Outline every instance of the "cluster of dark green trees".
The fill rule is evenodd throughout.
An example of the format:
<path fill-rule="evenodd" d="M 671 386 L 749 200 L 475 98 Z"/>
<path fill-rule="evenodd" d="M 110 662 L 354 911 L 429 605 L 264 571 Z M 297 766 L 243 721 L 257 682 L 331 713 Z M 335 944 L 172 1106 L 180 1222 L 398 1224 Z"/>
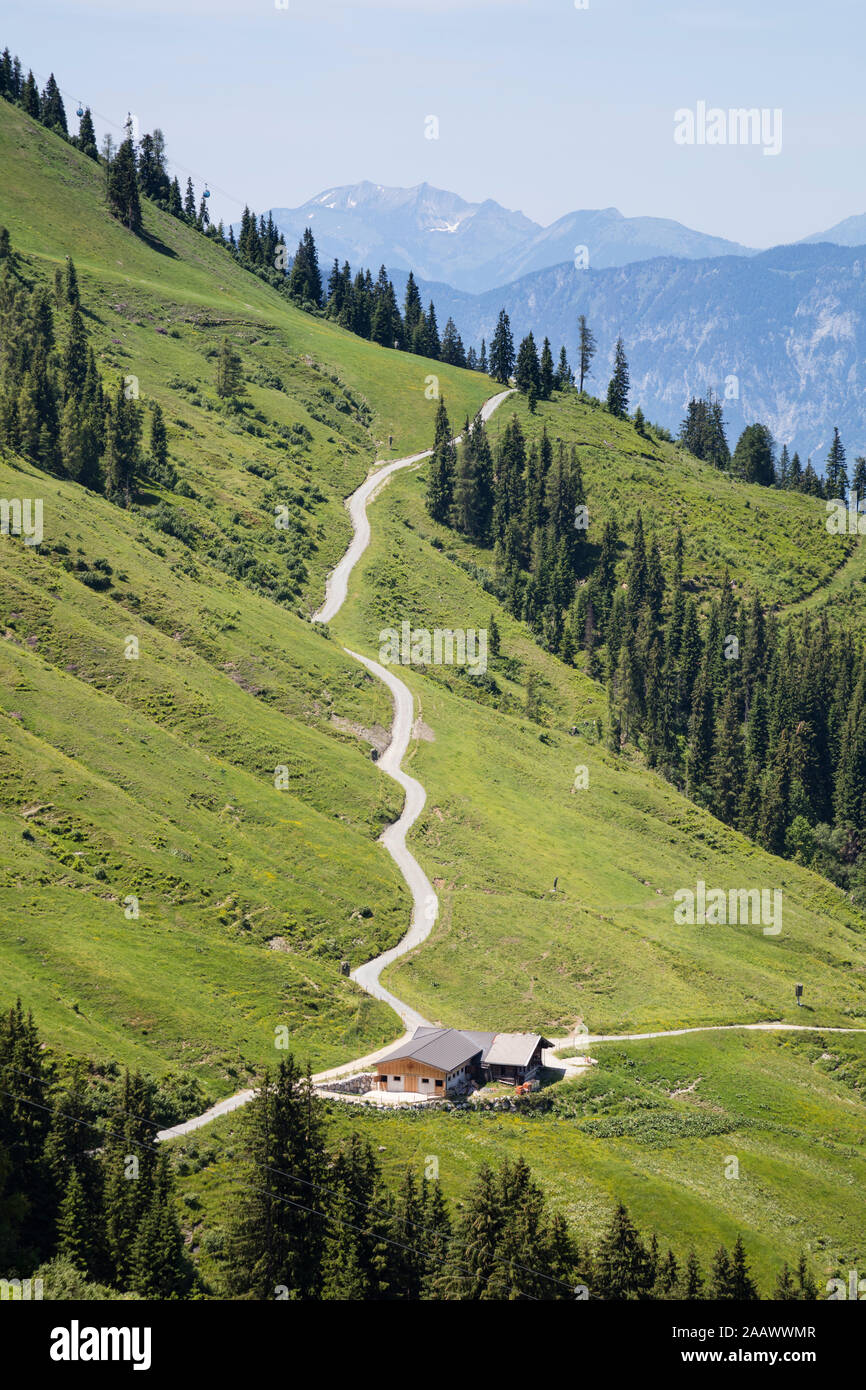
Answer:
<path fill-rule="evenodd" d="M 153 1084 L 138 1075 L 126 1076 L 115 1103 L 103 1117 L 96 1114 L 84 1064 L 73 1064 L 61 1070 L 48 1058 L 32 1018 L 18 1001 L 0 1020 L 0 1256 L 3 1278 L 28 1278 L 44 1262 L 59 1257 L 69 1262 L 88 1282 L 154 1299 L 185 1297 L 192 1285 L 193 1277 L 176 1211 L 169 1155 L 154 1144 Z"/>
<path fill-rule="evenodd" d="M 735 827 L 772 852 L 810 864 L 866 902 L 866 654 L 824 619 L 781 627 L 756 594 L 749 606 L 739 602 L 727 574 L 701 625 L 695 601 L 683 591 L 683 542 L 677 533 L 671 591 L 667 593 L 655 538 L 647 551 L 640 512 L 633 533 L 626 588 L 599 584 L 598 573 L 578 591 L 574 621 L 596 674 L 601 674 L 596 645 L 603 640 L 609 694 L 611 747 L 618 749 L 629 743 L 642 748 L 649 762 L 725 823 Z"/>
<path fill-rule="evenodd" d="M 492 563 L 479 577 L 513 615 L 526 623 L 540 643 L 570 664 L 583 650 L 589 676 L 607 682 L 610 708 L 609 740 L 616 752 L 632 744 L 678 788 L 769 850 L 810 864 L 866 902 L 866 655 L 825 621 L 781 628 L 756 595 L 748 607 L 740 603 L 727 574 L 704 619 L 683 582 L 683 538 L 677 532 L 670 581 L 666 581 L 658 539 L 645 536 L 641 512 L 635 519 L 622 583 L 624 540 L 614 517 L 605 522 L 599 547 L 586 544 L 587 502 L 577 451 L 543 435 L 527 447 L 518 419 L 512 416 L 494 448 L 479 417 L 455 444 L 444 400 L 439 401 L 426 500 L 431 517 L 492 551 Z"/>
<path fill-rule="evenodd" d="M 0 442 L 48 472 L 69 478 L 129 506 L 136 470 L 145 466 L 156 476 L 168 466 L 165 427 L 161 409 L 154 404 L 151 415 L 150 450 L 147 460 L 142 460 L 142 419 L 132 379 L 120 378 L 113 390 L 105 391 L 82 314 L 75 264 L 71 259 L 55 273 L 53 292 L 28 282 L 21 274 L 5 228 L 0 228 Z"/>
<path fill-rule="evenodd" d="M 776 444 L 768 427 L 760 423 L 751 424 L 744 429 L 732 454 L 728 445 L 722 403 L 710 393 L 706 398 L 690 400 L 686 416 L 680 427 L 679 442 L 698 458 L 746 482 L 796 491 L 829 499 L 844 498 L 849 486 L 845 449 L 837 427 L 827 458 L 823 480 L 815 471 L 810 458 L 804 468 L 798 452 L 791 455 L 786 444 L 776 458 Z M 860 497 L 866 496 L 866 457 L 857 457 L 851 484 Z"/>
<path fill-rule="evenodd" d="M 0 1020 L 0 1267 L 5 1278 L 29 1278 L 51 1260 L 64 1260 L 88 1283 L 151 1300 L 217 1293 L 241 1299 L 354 1301 L 411 1300 L 697 1299 L 754 1300 L 759 1297 L 740 1238 L 730 1252 L 721 1246 L 706 1273 L 692 1251 L 682 1263 L 670 1249 L 663 1255 L 655 1236 L 644 1240 L 621 1203 L 596 1245 L 577 1241 L 561 1214 L 554 1212 L 523 1158 L 480 1167 L 467 1195 L 455 1211 L 443 1195 L 438 1179 L 407 1170 L 394 1191 L 386 1184 L 371 1145 L 356 1134 L 333 1150 L 327 1144 L 326 1109 L 290 1055 L 264 1080 L 244 1117 L 236 1177 L 226 1229 L 210 1247 L 222 1269 L 222 1288 L 209 1290 L 199 1281 L 189 1259 L 175 1205 L 174 1181 L 169 1152 L 155 1143 L 154 1083 L 126 1074 L 120 1092 L 97 1112 L 84 1063 L 58 1065 L 42 1045 L 35 1024 L 18 1001 Z M 773 1297 L 804 1300 L 818 1297 L 804 1258 L 795 1272 L 782 1268 Z"/>
<path fill-rule="evenodd" d="M 588 515 L 582 475 L 575 446 L 569 451 L 561 441 L 555 449 L 546 432 L 528 448 L 516 415 L 507 423 L 494 451 L 480 416 L 464 427 L 461 445 L 454 444 L 444 399 L 439 399 L 433 455 L 429 464 L 427 502 L 429 514 L 442 524 L 451 525 L 476 543 L 494 547 L 494 577 L 490 585 L 513 614 L 525 621 L 544 643 L 570 661 L 577 646 L 567 612 L 573 604 L 576 584 L 586 564 L 584 553 Z"/>
<path fill-rule="evenodd" d="M 578 1243 L 561 1215 L 553 1212 L 524 1159 L 506 1160 L 497 1168 L 482 1164 L 458 1210 L 451 1209 L 436 1180 L 408 1170 L 394 1192 L 386 1184 L 371 1145 L 355 1134 L 335 1151 L 328 1152 L 322 1107 L 290 1056 L 263 1083 L 246 1116 L 242 1158 L 224 1257 L 226 1289 L 236 1297 L 266 1300 L 277 1298 L 375 1301 L 384 1300 L 655 1299 L 755 1299 L 759 1297 L 741 1240 L 730 1253 L 721 1247 L 706 1274 L 692 1251 L 682 1265 L 671 1250 L 662 1255 L 655 1237 L 645 1242 L 621 1204 L 596 1247 Z M 804 1261 L 794 1278 L 786 1266 L 779 1281 L 780 1297 L 811 1299 L 818 1296 Z"/>
<path fill-rule="evenodd" d="M 31 69 L 23 78 L 21 60 L 6 47 L 0 57 L 0 97 L 19 105 L 32 117 L 64 137 L 68 138 L 67 118 L 62 97 L 52 72 L 41 94 Z"/>

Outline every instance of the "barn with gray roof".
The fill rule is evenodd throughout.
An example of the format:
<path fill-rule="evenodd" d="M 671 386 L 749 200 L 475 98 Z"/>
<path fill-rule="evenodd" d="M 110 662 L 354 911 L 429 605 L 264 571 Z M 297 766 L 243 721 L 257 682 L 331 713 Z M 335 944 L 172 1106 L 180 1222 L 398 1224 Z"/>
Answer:
<path fill-rule="evenodd" d="M 412 1038 L 395 1046 L 379 1060 L 375 1088 L 382 1091 L 415 1093 L 422 1097 L 440 1098 L 467 1090 L 472 1082 L 501 1081 L 511 1084 L 519 1084 L 531 1078 L 541 1067 L 543 1050 L 551 1045 L 547 1039 L 538 1034 L 481 1032 L 426 1026 L 417 1028 Z"/>

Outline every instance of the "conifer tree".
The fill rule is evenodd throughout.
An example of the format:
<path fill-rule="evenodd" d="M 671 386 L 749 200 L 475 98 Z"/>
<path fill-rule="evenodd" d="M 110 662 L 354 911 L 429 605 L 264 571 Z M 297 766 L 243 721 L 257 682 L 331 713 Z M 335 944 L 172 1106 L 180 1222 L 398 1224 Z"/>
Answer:
<path fill-rule="evenodd" d="M 110 404 L 106 432 L 106 450 L 105 457 L 106 489 L 109 496 L 128 508 L 131 502 L 134 477 L 139 464 L 140 430 L 140 419 L 136 400 L 128 398 L 124 382 L 121 377 Z"/>
<path fill-rule="evenodd" d="M 514 370 L 515 361 L 514 348 L 509 316 L 503 308 L 500 312 L 496 328 L 490 345 L 489 368 L 490 375 L 501 384 L 507 384 Z"/>
<path fill-rule="evenodd" d="M 425 320 L 426 355 L 437 361 L 440 356 L 440 340 L 436 312 L 432 299 L 429 304 Z"/>
<path fill-rule="evenodd" d="M 291 1298 L 317 1297 L 321 1286 L 323 1243 L 328 1226 L 323 1217 L 325 1194 L 321 1120 L 309 1078 L 301 1075 L 290 1053 L 280 1064 L 274 1077 L 265 1076 L 245 1116 L 242 1159 L 245 1183 L 239 1190 L 230 1219 L 230 1290 L 245 1297 L 273 1299 L 278 1286 L 286 1289 Z"/>
<path fill-rule="evenodd" d="M 152 467 L 156 468 L 160 474 L 164 474 L 168 462 L 167 439 L 163 413 L 158 403 L 154 402 L 152 407 L 150 441 L 150 458 Z"/>
<path fill-rule="evenodd" d="M 627 415 L 629 390 L 629 371 L 622 338 L 618 337 L 616 345 L 614 371 L 608 387 L 607 398 L 607 408 L 610 413 L 623 419 Z"/>
<path fill-rule="evenodd" d="M 845 499 L 849 487 L 846 465 L 846 453 L 840 437 L 838 426 L 834 430 L 833 439 L 826 463 L 825 474 L 825 485 L 828 498 L 838 498 Z"/>
<path fill-rule="evenodd" d="M 440 397 L 437 409 L 433 453 L 429 467 L 426 503 L 428 512 L 433 519 L 447 525 L 453 503 L 456 477 L 456 452 L 451 433 L 451 428 L 446 409 L 444 397 Z"/>
<path fill-rule="evenodd" d="M 543 343 L 542 351 L 540 359 L 540 369 L 539 392 L 540 399 L 547 400 L 551 398 L 555 385 L 556 377 L 549 338 L 545 337 Z"/>
<path fill-rule="evenodd" d="M 68 132 L 64 103 L 53 73 L 51 72 L 41 98 L 41 121 L 47 127 L 66 137 Z"/>
<path fill-rule="evenodd" d="M 565 344 L 561 348 L 559 360 L 556 372 L 555 389 L 560 390 L 565 390 L 573 385 L 573 373 L 569 363 Z"/>
<path fill-rule="evenodd" d="M 535 399 L 539 398 L 541 389 L 540 370 L 538 355 L 533 334 L 531 332 L 521 341 L 515 369 L 515 380 L 518 389 L 528 395 L 534 393 Z"/>
<path fill-rule="evenodd" d="M 599 1297 L 610 1300 L 646 1298 L 654 1280 L 650 1256 L 624 1205 L 620 1201 L 617 1205 L 610 1223 L 599 1245 L 595 1258 L 596 1284 Z"/>
<path fill-rule="evenodd" d="M 578 320 L 579 340 L 578 353 L 578 390 L 582 395 L 586 380 L 591 373 L 592 362 L 597 350 L 595 337 L 588 325 L 585 315 L 581 315 Z"/>
<path fill-rule="evenodd" d="M 140 1220 L 132 1248 L 130 1263 L 130 1284 L 142 1298 L 165 1300 L 182 1298 L 188 1291 L 192 1278 L 192 1271 L 185 1252 L 183 1238 L 174 1203 L 173 1186 L 167 1150 L 162 1149 L 157 1157 L 149 1203 Z"/>
<path fill-rule="evenodd" d="M 216 372 L 216 390 L 219 397 L 225 399 L 234 399 L 246 394 L 240 355 L 233 349 L 228 336 L 224 336 L 217 361 Z"/>
<path fill-rule="evenodd" d="M 413 273 L 410 269 L 407 281 L 404 305 L 403 319 L 407 336 L 411 340 L 412 335 L 423 314 L 422 302 Z"/>
<path fill-rule="evenodd" d="M 136 161 L 132 139 L 127 137 L 120 145 L 110 166 L 107 189 L 110 210 L 129 230 L 137 233 L 141 230 L 142 222 L 137 176 Z"/>

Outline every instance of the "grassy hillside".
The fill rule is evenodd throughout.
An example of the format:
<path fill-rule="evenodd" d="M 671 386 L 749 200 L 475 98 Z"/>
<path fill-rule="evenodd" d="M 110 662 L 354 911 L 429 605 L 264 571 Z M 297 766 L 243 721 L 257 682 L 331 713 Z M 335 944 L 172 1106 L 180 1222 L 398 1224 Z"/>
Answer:
<path fill-rule="evenodd" d="M 682 1259 L 693 1246 L 706 1268 L 720 1242 L 730 1247 L 741 1232 L 763 1292 L 768 1296 L 784 1259 L 793 1264 L 804 1249 L 821 1287 L 834 1273 L 862 1266 L 866 1252 L 862 1126 L 866 1041 L 851 1037 L 722 1033 L 594 1048 L 599 1063 L 588 1076 L 562 1087 L 550 1113 L 376 1112 L 332 1104 L 328 1124 L 329 1141 L 356 1130 L 372 1142 L 388 1176 L 396 1183 L 407 1164 L 423 1172 L 430 1155 L 437 1157 L 443 1189 L 456 1200 L 464 1194 L 479 1163 L 523 1155 L 582 1241 L 598 1238 L 616 1200 L 623 1199 L 643 1231 L 656 1231 L 663 1249 L 669 1244 Z M 240 1121 L 235 1114 L 187 1140 L 172 1142 L 184 1197 L 185 1224 L 203 1272 L 217 1284 L 221 1276 L 220 1235 L 237 1170 L 233 1160 Z"/>
<path fill-rule="evenodd" d="M 375 837 L 400 808 L 395 789 L 378 775 L 368 755 L 391 719 L 387 694 L 305 621 L 351 531 L 341 500 L 362 478 L 392 432 L 394 453 L 426 445 L 435 406 L 424 395 L 425 377 L 434 369 L 470 411 L 490 392 L 481 377 L 378 348 L 298 310 L 196 232 L 146 204 L 144 238 L 132 237 L 105 211 L 101 169 L 5 103 L 0 101 L 0 225 L 9 226 L 22 280 L 49 285 L 68 254 L 76 261 L 86 321 L 106 382 L 135 375 L 143 406 L 162 404 L 181 493 L 144 487 L 130 512 L 12 457 L 0 458 L 0 496 L 43 498 L 45 539 L 38 548 L 0 537 L 0 836 L 0 971 L 6 996 L 21 991 L 53 1044 L 160 1069 L 171 1063 L 192 1063 L 215 1095 L 274 1058 L 274 1029 L 288 1024 L 293 1045 L 316 1066 L 344 1060 L 400 1031 L 391 1012 L 367 999 L 338 974 L 343 957 L 374 954 L 400 937 L 408 920 L 409 895 Z M 213 353 L 226 332 L 240 349 L 249 392 L 245 410 L 232 414 L 215 394 Z M 290 506 L 291 531 L 274 528 L 275 505 Z M 138 919 L 124 916 L 128 896 L 140 899 Z M 139 640 L 139 659 L 125 658 L 128 636 Z M 287 789 L 274 788 L 277 767 L 286 768 Z"/>
<path fill-rule="evenodd" d="M 307 622 L 350 532 L 343 501 L 376 459 L 429 446 L 435 409 L 424 386 L 436 374 L 455 426 L 495 389 L 485 378 L 375 347 L 296 309 L 193 230 L 146 206 L 146 237 L 135 239 L 106 214 L 98 167 L 0 101 L 0 225 L 9 226 L 21 277 L 48 285 L 68 254 L 76 260 L 89 330 L 106 377 L 135 376 L 144 406 L 158 400 L 165 413 L 177 487 L 144 486 L 128 511 L 12 457 L 0 459 L 0 496 L 43 498 L 46 538 L 37 548 L 0 536 L 0 977 L 5 997 L 20 992 L 52 1046 L 160 1071 L 189 1067 L 213 1097 L 235 1090 L 274 1058 L 274 1030 L 285 1025 L 294 1051 L 317 1066 L 349 1059 L 400 1031 L 394 1016 L 339 974 L 394 942 L 408 923 L 409 895 L 376 837 L 399 810 L 399 793 L 371 761 L 391 716 L 386 692 L 342 652 L 342 641 L 376 657 L 382 628 L 500 625 L 503 650 L 480 681 L 452 668 L 403 670 L 421 716 L 407 762 L 429 793 L 412 845 L 439 889 L 442 911 L 430 941 L 387 971 L 387 984 L 432 1019 L 475 1028 L 616 1031 L 768 1019 L 866 1026 L 866 923 L 841 892 L 807 870 L 764 853 L 693 805 L 631 755 L 613 756 L 597 731 L 607 712 L 603 688 L 542 650 L 482 585 L 491 557 L 431 523 L 424 506 L 425 467 L 396 475 L 372 507 L 373 541 L 330 634 Z M 481 1157 L 524 1150 L 579 1230 L 597 1233 L 616 1195 L 681 1253 L 694 1242 L 703 1256 L 742 1229 L 765 1278 L 805 1243 L 830 1266 L 860 1258 L 863 1039 L 722 1034 L 598 1048 L 599 1069 L 565 1087 L 548 1115 L 371 1115 L 334 1109 L 334 1134 L 357 1125 L 383 1145 L 388 1167 L 436 1153 L 446 1188 L 459 1197 Z M 690 590 L 702 598 L 718 587 L 726 565 L 739 586 L 784 607 L 855 592 L 861 552 L 825 531 L 820 502 L 739 484 L 576 399 L 559 397 L 532 415 L 515 401 L 525 431 L 579 444 L 595 544 L 609 514 L 628 525 L 639 507 L 668 557 L 675 526 L 683 528 Z M 676 926 L 672 895 L 702 878 L 714 887 L 782 889 L 784 928 Z M 234 1116 L 185 1145 L 191 1230 L 221 1222 L 238 1121 Z M 249 399 L 230 410 L 214 392 L 214 354 L 227 333 L 241 354 Z M 723 1177 L 729 1154 L 741 1160 L 739 1181 Z M 290 530 L 273 526 L 278 505 L 289 507 Z M 574 791 L 576 766 L 589 768 L 589 787 Z M 794 981 L 806 984 L 805 1009 L 794 1007 Z M 540 708 L 526 711 L 530 676 Z"/>
<path fill-rule="evenodd" d="M 333 626 L 337 634 L 371 655 L 379 649 L 379 632 L 407 619 L 417 628 L 486 626 L 492 609 L 501 630 L 503 657 L 491 664 L 491 682 L 475 682 L 455 668 L 400 668 L 434 737 L 418 741 L 411 755 L 411 771 L 428 788 L 428 805 L 414 832 L 421 862 L 441 890 L 442 912 L 428 944 L 388 969 L 388 986 L 431 1018 L 459 1026 L 564 1030 L 582 1016 L 592 1031 L 638 1030 L 702 1023 L 795 1017 L 793 981 L 804 981 L 811 1022 L 866 1022 L 866 924 L 842 893 L 806 869 L 768 855 L 691 803 L 637 761 L 611 754 L 592 729 L 604 709 L 602 688 L 540 649 L 458 562 L 460 551 L 442 551 L 431 544 L 432 524 L 424 518 L 422 469 L 396 476 L 374 505 L 374 537 L 347 604 Z M 765 937 L 758 926 L 680 926 L 673 923 L 674 893 L 702 879 L 711 887 L 782 889 L 783 932 Z M 543 727 L 523 715 L 523 693 L 531 671 L 539 678 L 545 711 Z M 577 765 L 589 768 L 589 788 L 572 791 Z"/>

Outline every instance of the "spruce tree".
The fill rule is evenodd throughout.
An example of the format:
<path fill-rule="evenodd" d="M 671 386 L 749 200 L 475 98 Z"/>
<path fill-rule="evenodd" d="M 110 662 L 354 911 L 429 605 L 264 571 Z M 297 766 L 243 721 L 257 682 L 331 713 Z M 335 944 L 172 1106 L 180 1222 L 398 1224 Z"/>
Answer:
<path fill-rule="evenodd" d="M 556 377 L 549 338 L 545 336 L 540 359 L 540 372 L 539 393 L 541 400 L 549 400 L 552 395 L 556 381 Z"/>
<path fill-rule="evenodd" d="M 535 399 L 539 398 L 541 389 L 540 370 L 538 355 L 533 334 L 531 332 L 521 341 L 515 369 L 515 380 L 518 389 L 528 395 L 534 393 Z"/>
<path fill-rule="evenodd" d="M 442 524 L 448 524 L 453 501 L 456 476 L 456 450 L 452 439 L 451 428 L 446 409 L 444 397 L 440 397 L 437 409 L 433 453 L 430 461 L 426 499 L 427 510 L 432 518 Z"/>
<path fill-rule="evenodd" d="M 142 222 L 137 176 L 136 161 L 132 139 L 128 138 L 121 143 L 111 164 L 108 176 L 107 192 L 110 211 L 131 231 L 136 233 L 141 230 Z"/>
<path fill-rule="evenodd" d="M 225 399 L 234 399 L 246 394 L 246 388 L 244 383 L 241 358 L 231 345 L 228 336 L 224 336 L 217 361 L 216 372 L 216 390 L 219 397 Z"/>
<path fill-rule="evenodd" d="M 846 464 L 846 453 L 842 444 L 838 428 L 834 428 L 834 434 L 825 469 L 825 479 L 826 491 L 828 498 L 834 498 L 845 499 L 849 488 Z"/>
<path fill-rule="evenodd" d="M 328 1228 L 322 1214 L 325 1209 L 325 1175 L 320 1112 L 309 1078 L 302 1076 L 290 1054 L 280 1064 L 274 1077 L 265 1076 L 245 1116 L 242 1155 L 243 1183 L 234 1202 L 229 1224 L 230 1269 L 228 1282 L 231 1292 L 246 1298 L 274 1299 L 278 1286 L 287 1290 L 291 1298 L 317 1298 L 321 1286 L 323 1241 Z"/>
<path fill-rule="evenodd" d="M 584 390 L 585 381 L 591 373 L 592 362 L 597 350 L 595 337 L 588 325 L 585 315 L 580 315 L 578 322 L 579 338 L 578 353 L 578 390 L 582 394 Z"/>
<path fill-rule="evenodd" d="M 629 380 L 629 371 L 622 338 L 618 337 L 616 345 L 614 371 L 608 387 L 607 398 L 607 409 L 613 415 L 624 419 L 628 412 Z"/>
<path fill-rule="evenodd" d="M 643 1243 L 624 1205 L 620 1202 L 616 1207 L 611 1221 L 598 1247 L 595 1263 L 598 1297 L 609 1300 L 647 1298 L 654 1279 L 649 1252 Z"/>
<path fill-rule="evenodd" d="M 515 366 L 514 346 L 509 317 L 504 309 L 500 311 L 496 328 L 490 346 L 490 375 L 501 384 L 508 384 Z"/>

